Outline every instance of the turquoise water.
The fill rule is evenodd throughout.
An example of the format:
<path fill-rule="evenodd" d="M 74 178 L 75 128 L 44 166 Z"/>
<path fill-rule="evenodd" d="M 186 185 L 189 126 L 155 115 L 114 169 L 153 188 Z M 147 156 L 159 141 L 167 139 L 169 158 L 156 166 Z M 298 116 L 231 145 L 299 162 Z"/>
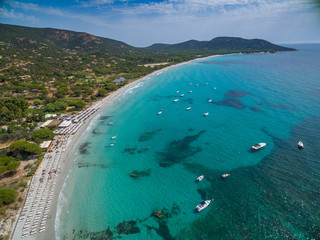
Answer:
<path fill-rule="evenodd" d="M 320 239 L 319 185 L 320 177 L 320 45 L 294 45 L 300 51 L 271 54 L 231 55 L 204 59 L 166 70 L 143 81 L 114 100 L 91 124 L 88 136 L 79 140 L 73 166 L 67 179 L 58 205 L 57 234 L 60 239 L 258 239 Z M 195 206 L 205 199 L 214 199 L 210 206 L 199 214 L 194 213 Z M 250 147 L 257 142 L 267 142 L 266 148 L 254 153 L 249 151 Z M 298 140 L 303 140 L 306 149 L 299 151 L 296 147 Z M 151 215 L 158 210 L 162 211 L 163 218 L 159 219 Z M 206 176 L 201 183 L 194 183 L 199 174 Z M 230 177 L 222 181 L 220 175 L 230 171 Z M 133 173 L 137 174 L 137 179 L 129 176 Z M 204 112 L 209 112 L 209 116 L 203 117 Z M 163 114 L 157 115 L 161 108 Z M 113 136 L 118 136 L 113 140 L 109 139 Z M 108 147 L 114 141 L 114 147 Z M 108 125 L 111 120 L 114 124 Z"/>

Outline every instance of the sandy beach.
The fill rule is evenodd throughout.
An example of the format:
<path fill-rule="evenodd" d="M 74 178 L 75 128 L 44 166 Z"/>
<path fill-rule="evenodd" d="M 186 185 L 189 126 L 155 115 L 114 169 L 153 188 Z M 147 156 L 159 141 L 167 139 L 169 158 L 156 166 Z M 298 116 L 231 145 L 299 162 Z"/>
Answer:
<path fill-rule="evenodd" d="M 20 211 L 17 217 L 13 232 L 10 239 L 56 239 L 55 223 L 57 212 L 57 206 L 61 192 L 67 176 L 73 164 L 74 155 L 77 150 L 75 147 L 79 139 L 86 138 L 89 133 L 88 128 L 93 119 L 97 117 L 112 102 L 128 90 L 140 82 L 152 76 L 176 66 L 187 64 L 193 61 L 213 57 L 212 56 L 200 58 L 170 66 L 156 71 L 148 75 L 133 81 L 116 91 L 111 93 L 106 97 L 94 103 L 85 111 L 90 112 L 84 121 L 79 123 L 70 130 L 70 134 L 61 135 L 57 135 L 52 143 L 57 147 L 53 151 L 47 154 L 39 168 L 38 173 L 33 176 L 24 207 Z M 46 171 L 50 171 L 56 170 L 53 174 L 53 179 L 45 180 L 43 185 L 38 178 L 45 175 Z M 22 214 L 27 218 L 26 221 L 22 215 Z M 34 221 L 39 224 L 35 226 Z M 37 211 L 36 215 L 31 215 L 36 212 Z M 31 220 L 34 224 L 31 226 Z M 41 223 L 39 222 L 42 215 Z M 32 204 L 31 208 L 28 206 Z"/>

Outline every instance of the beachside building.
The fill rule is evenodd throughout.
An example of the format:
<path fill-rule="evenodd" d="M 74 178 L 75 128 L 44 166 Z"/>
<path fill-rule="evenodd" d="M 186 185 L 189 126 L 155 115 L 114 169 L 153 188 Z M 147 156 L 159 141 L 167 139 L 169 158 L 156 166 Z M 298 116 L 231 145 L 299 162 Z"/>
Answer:
<path fill-rule="evenodd" d="M 66 120 L 65 120 L 61 123 L 60 123 L 58 127 L 61 128 L 65 128 L 71 125 L 72 123 L 72 121 Z"/>
<path fill-rule="evenodd" d="M 113 81 L 113 82 L 118 83 L 126 80 L 126 78 L 122 77 L 119 78 L 114 80 Z"/>
<path fill-rule="evenodd" d="M 47 149 L 51 146 L 52 142 L 52 140 L 48 141 L 45 141 L 39 145 L 41 149 Z"/>

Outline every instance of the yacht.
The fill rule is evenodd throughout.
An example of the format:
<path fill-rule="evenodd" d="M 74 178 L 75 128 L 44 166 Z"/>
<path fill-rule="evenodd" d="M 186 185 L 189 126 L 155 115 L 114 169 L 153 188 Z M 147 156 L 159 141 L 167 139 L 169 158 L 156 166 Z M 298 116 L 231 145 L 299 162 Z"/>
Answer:
<path fill-rule="evenodd" d="M 180 100 L 178 99 L 174 99 L 174 102 L 178 102 Z"/>
<path fill-rule="evenodd" d="M 187 111 L 191 109 L 191 107 L 189 107 L 185 109 L 187 110 Z"/>
<path fill-rule="evenodd" d="M 203 180 L 204 176 L 205 175 L 202 175 L 198 177 L 197 180 L 199 182 Z"/>
<path fill-rule="evenodd" d="M 230 173 L 225 173 L 227 174 L 222 174 L 221 176 L 222 178 L 226 178 L 230 176 Z"/>
<path fill-rule="evenodd" d="M 209 114 L 209 112 L 207 112 L 202 115 L 204 116 L 208 116 Z"/>
<path fill-rule="evenodd" d="M 210 99 L 209 98 L 208 103 L 210 103 L 214 100 Z"/>
<path fill-rule="evenodd" d="M 251 151 L 256 151 L 266 146 L 266 143 L 258 143 L 256 144 L 251 147 Z"/>
<path fill-rule="evenodd" d="M 304 147 L 304 145 L 302 141 L 299 141 L 298 144 L 297 144 L 299 149 L 303 149 Z"/>
<path fill-rule="evenodd" d="M 202 201 L 199 205 L 196 206 L 196 210 L 199 212 L 203 210 L 209 206 L 212 200 L 204 200 L 206 201 Z"/>

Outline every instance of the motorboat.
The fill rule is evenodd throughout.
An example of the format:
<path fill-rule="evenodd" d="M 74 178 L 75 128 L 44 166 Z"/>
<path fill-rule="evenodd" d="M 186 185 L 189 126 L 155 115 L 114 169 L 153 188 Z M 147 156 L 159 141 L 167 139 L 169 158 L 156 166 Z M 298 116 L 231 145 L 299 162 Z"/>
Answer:
<path fill-rule="evenodd" d="M 213 90 L 216 90 L 216 87 L 214 87 Z"/>
<path fill-rule="evenodd" d="M 177 102 L 179 101 L 179 99 L 175 99 L 172 101 Z"/>
<path fill-rule="evenodd" d="M 205 175 L 202 175 L 198 177 L 197 180 L 199 182 L 203 180 L 204 176 Z"/>
<path fill-rule="evenodd" d="M 180 97 L 183 97 L 184 95 L 185 94 L 181 94 Z"/>
<path fill-rule="evenodd" d="M 258 143 L 256 144 L 251 147 L 251 151 L 256 151 L 266 146 L 266 143 Z"/>
<path fill-rule="evenodd" d="M 223 179 L 229 177 L 230 175 L 230 173 L 225 173 L 227 174 L 222 174 L 221 176 Z"/>
<path fill-rule="evenodd" d="M 200 85 L 199 84 L 195 84 L 196 87 Z"/>
<path fill-rule="evenodd" d="M 189 107 L 185 109 L 187 110 L 187 111 L 191 109 L 191 107 Z"/>
<path fill-rule="evenodd" d="M 189 92 L 188 90 L 188 93 L 192 93 L 191 89 Z"/>
<path fill-rule="evenodd" d="M 208 103 L 210 103 L 214 100 L 210 99 L 209 98 Z"/>
<path fill-rule="evenodd" d="M 204 200 L 206 201 L 202 201 L 199 205 L 196 206 L 196 210 L 199 212 L 203 210 L 209 206 L 212 200 Z"/>
<path fill-rule="evenodd" d="M 113 137 L 110 138 L 112 139 L 116 139 L 117 136 L 113 136 Z"/>
<path fill-rule="evenodd" d="M 108 125 L 113 125 L 113 122 L 109 122 Z"/>
<path fill-rule="evenodd" d="M 302 141 L 299 141 L 297 145 L 300 150 L 304 148 L 304 145 Z"/>
<path fill-rule="evenodd" d="M 157 113 L 158 115 L 162 114 L 162 111 L 160 111 Z"/>
<path fill-rule="evenodd" d="M 179 93 L 179 91 L 176 91 L 176 93 Z"/>
<path fill-rule="evenodd" d="M 113 147 L 114 145 L 114 143 L 112 143 L 108 146 Z"/>
<path fill-rule="evenodd" d="M 207 112 L 202 115 L 204 116 L 208 116 L 209 114 L 209 112 Z"/>

